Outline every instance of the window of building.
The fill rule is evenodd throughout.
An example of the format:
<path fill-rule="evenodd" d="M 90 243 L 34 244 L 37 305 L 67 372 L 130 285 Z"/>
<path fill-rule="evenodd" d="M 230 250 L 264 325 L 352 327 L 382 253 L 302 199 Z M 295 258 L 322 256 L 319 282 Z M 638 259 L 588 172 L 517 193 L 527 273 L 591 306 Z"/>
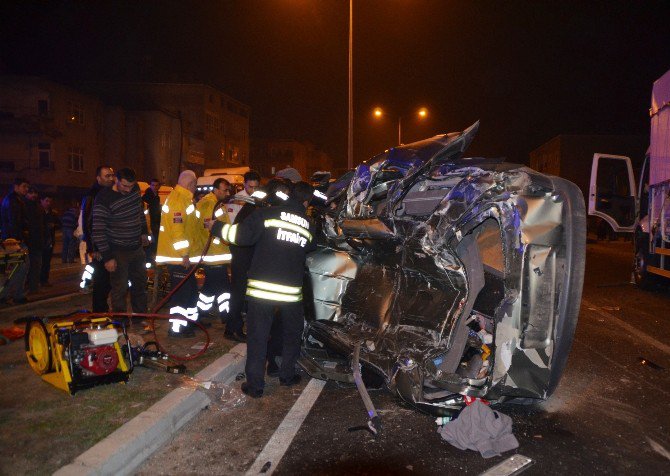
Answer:
<path fill-rule="evenodd" d="M 228 159 L 230 163 L 238 164 L 239 162 L 239 147 L 235 146 L 230 146 L 228 147 L 229 155 Z"/>
<path fill-rule="evenodd" d="M 38 115 L 43 116 L 47 116 L 49 113 L 48 101 L 46 100 L 39 100 L 37 101 Z"/>
<path fill-rule="evenodd" d="M 69 171 L 84 172 L 84 152 L 82 148 L 76 147 L 71 147 L 69 150 Z"/>
<path fill-rule="evenodd" d="M 85 123 L 84 110 L 81 104 L 76 103 L 72 102 L 68 102 L 68 113 L 69 111 L 68 120 L 69 123 L 74 123 L 83 125 Z"/>
<path fill-rule="evenodd" d="M 42 143 L 38 143 L 38 167 L 41 169 L 53 169 L 53 163 L 51 160 L 51 144 L 46 142 Z"/>

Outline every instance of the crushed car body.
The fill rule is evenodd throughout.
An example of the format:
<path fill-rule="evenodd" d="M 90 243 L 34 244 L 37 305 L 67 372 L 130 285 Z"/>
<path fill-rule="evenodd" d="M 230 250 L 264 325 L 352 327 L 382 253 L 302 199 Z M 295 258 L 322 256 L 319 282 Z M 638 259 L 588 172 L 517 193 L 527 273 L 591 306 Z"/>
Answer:
<path fill-rule="evenodd" d="M 439 135 L 422 141 L 393 148 L 358 166 L 344 181 L 332 183 L 328 193 L 328 207 L 316 214 L 321 247 L 307 258 L 308 272 L 314 306 L 304 334 L 301 363 L 310 376 L 354 383 L 354 353 L 366 378 L 377 378 L 393 392 L 419 409 L 439 416 L 462 406 L 464 397 L 480 397 L 492 401 L 545 399 L 555 390 L 566 363 L 578 317 L 584 273 L 585 213 L 582 193 L 573 183 L 497 159 L 462 157 L 477 132 L 479 122 L 462 132 Z"/>

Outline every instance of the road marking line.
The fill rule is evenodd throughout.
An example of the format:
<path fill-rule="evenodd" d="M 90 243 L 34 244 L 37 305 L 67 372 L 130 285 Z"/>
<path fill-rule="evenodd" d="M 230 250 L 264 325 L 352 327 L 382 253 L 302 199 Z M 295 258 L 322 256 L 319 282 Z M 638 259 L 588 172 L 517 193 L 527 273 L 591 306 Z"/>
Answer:
<path fill-rule="evenodd" d="M 670 346 L 657 340 L 617 317 L 607 312 L 602 310 L 597 306 L 586 299 L 582 299 L 582 304 L 587 307 L 587 310 L 592 311 L 610 320 L 612 323 L 617 325 L 625 330 L 630 334 L 638 338 L 648 344 L 669 355 L 670 355 Z"/>
<path fill-rule="evenodd" d="M 311 379 L 299 397 L 254 462 L 245 475 L 256 475 L 261 474 L 261 470 L 264 469 L 263 474 L 269 475 L 273 473 L 301 426 L 325 385 L 327 381 Z M 271 463 L 269 467 L 266 467 L 267 463 Z"/>

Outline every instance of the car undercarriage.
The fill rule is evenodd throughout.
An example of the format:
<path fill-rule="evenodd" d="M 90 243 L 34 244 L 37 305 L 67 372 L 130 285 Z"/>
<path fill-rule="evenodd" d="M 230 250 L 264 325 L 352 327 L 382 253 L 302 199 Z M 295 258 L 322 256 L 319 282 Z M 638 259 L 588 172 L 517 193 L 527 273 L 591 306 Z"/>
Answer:
<path fill-rule="evenodd" d="M 548 399 L 557 386 L 568 357 L 578 317 L 584 272 L 585 214 L 582 193 L 573 183 L 498 159 L 462 157 L 480 127 L 477 123 L 461 133 L 446 134 L 391 149 L 358 166 L 354 174 L 329 188 L 327 205 L 315 214 L 320 248 L 309 256 L 307 264 L 313 304 L 303 340 L 301 364 L 313 377 L 354 383 L 356 370 L 362 369 L 364 381 L 381 383 L 419 410 L 440 416 L 462 408 L 465 397 L 480 397 L 492 401 Z"/>

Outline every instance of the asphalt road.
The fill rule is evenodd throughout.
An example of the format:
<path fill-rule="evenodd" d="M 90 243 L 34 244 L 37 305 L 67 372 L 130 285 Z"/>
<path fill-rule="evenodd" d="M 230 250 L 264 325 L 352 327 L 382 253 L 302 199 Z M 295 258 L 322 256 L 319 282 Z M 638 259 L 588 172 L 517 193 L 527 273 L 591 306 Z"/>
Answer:
<path fill-rule="evenodd" d="M 327 383 L 313 406 L 296 404 L 303 388 L 278 387 L 276 380 L 270 379 L 265 398 L 246 401 L 237 384 L 225 389 L 212 389 L 216 402 L 197 417 L 167 445 L 152 456 L 140 470 L 139 474 L 238 474 L 261 468 L 279 474 L 478 474 L 516 453 L 529 457 L 535 462 L 524 474 L 668 474 L 670 470 L 670 328 L 670 293 L 667 286 L 655 292 L 644 292 L 630 285 L 631 243 L 588 244 L 586 281 L 576 337 L 566 370 L 555 394 L 546 402 L 532 406 L 503 405 L 497 408 L 512 417 L 519 448 L 500 457 L 484 459 L 476 452 L 458 450 L 442 440 L 433 419 L 404 406 L 385 390 L 371 391 L 372 398 L 383 419 L 383 434 L 375 439 L 369 432 L 348 430 L 366 422 L 365 410 L 356 390 Z M 282 458 L 259 455 L 271 438 L 272 446 L 289 446 Z M 303 422 L 292 413 L 302 409 L 306 415 Z M 656 365 L 641 364 L 642 358 Z"/>

